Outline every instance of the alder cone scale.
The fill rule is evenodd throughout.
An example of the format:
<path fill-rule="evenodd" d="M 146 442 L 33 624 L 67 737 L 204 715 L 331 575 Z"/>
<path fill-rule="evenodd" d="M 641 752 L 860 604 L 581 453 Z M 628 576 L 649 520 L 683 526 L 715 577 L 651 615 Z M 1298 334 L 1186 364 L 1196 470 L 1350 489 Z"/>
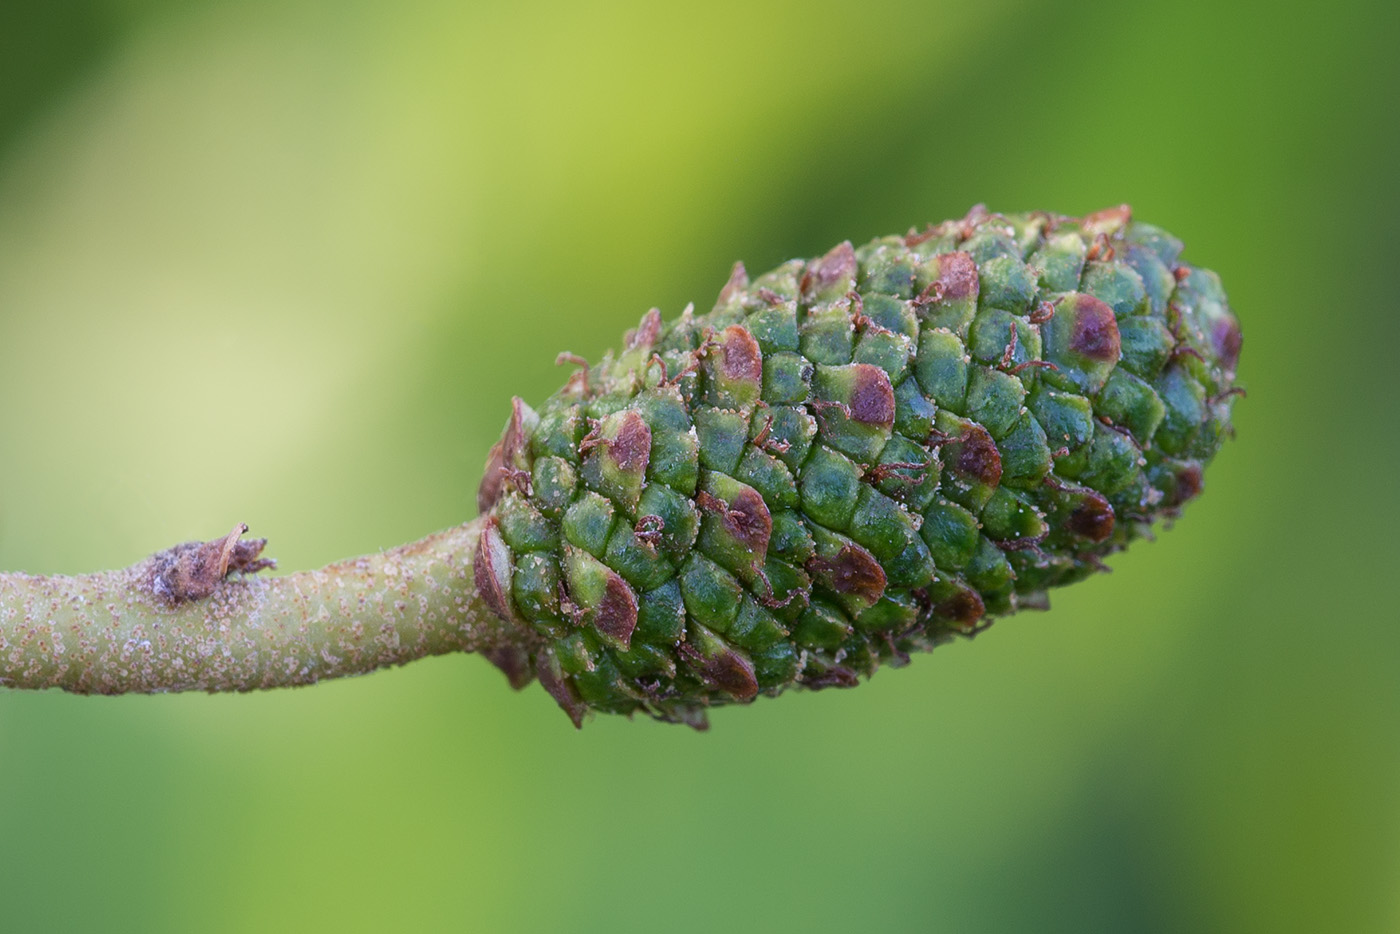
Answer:
<path fill-rule="evenodd" d="M 491 455 L 478 497 L 486 519 L 474 569 L 478 586 L 495 612 L 533 632 L 532 647 L 491 654 L 518 687 L 537 677 L 577 725 L 589 710 L 635 713 L 703 727 L 706 708 L 799 688 L 842 686 L 1022 608 L 1048 608 L 1047 589 L 1082 579 L 1201 491 L 1203 469 L 1227 434 L 1241 334 L 1215 274 L 1180 262 L 1181 243 L 1155 227 L 1133 222 L 1126 205 L 1078 219 L 1049 214 L 999 215 L 976 208 L 965 218 L 854 248 L 845 242 L 818 259 L 792 261 L 751 281 L 740 263 L 708 315 L 687 311 L 669 324 L 654 310 L 626 337 L 624 350 L 575 375 L 536 411 L 517 399 L 504 436 Z"/>

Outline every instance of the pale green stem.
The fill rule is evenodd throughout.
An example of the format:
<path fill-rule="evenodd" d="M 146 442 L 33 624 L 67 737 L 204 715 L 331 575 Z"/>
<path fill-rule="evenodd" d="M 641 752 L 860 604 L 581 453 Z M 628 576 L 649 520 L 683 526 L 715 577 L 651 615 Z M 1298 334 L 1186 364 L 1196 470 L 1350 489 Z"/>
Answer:
<path fill-rule="evenodd" d="M 480 530 L 480 519 L 385 552 L 281 577 L 235 574 L 217 583 L 209 595 L 172 605 L 151 587 L 152 559 L 123 570 L 75 576 L 0 575 L 0 685 L 15 688 L 59 688 L 80 693 L 238 691 L 308 684 L 454 651 L 501 651 L 514 637 L 480 600 L 474 583 L 472 562 Z"/>

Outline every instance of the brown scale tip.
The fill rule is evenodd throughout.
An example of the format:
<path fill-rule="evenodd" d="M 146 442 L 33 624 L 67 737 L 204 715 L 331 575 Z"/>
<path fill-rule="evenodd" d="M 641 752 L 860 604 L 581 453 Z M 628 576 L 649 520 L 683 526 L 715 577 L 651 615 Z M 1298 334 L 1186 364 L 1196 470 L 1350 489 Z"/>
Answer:
<path fill-rule="evenodd" d="M 849 406 L 852 419 L 859 422 L 888 428 L 892 426 L 895 414 L 895 399 L 890 379 L 884 370 L 871 364 L 856 364 Z"/>
<path fill-rule="evenodd" d="M 1131 220 L 1131 207 L 1125 203 L 1116 206 L 1100 210 L 1086 215 L 1083 219 L 1083 225 L 1086 230 L 1096 233 L 1114 234 L 1129 224 Z"/>
<path fill-rule="evenodd" d="M 1000 454 L 991 436 L 982 426 L 973 424 L 963 436 L 949 443 L 948 456 L 955 471 L 963 476 L 975 479 L 990 487 L 998 486 L 1003 472 Z"/>
<path fill-rule="evenodd" d="M 737 700 L 750 700 L 758 694 L 758 687 L 752 662 L 737 652 L 726 649 L 708 657 L 689 642 L 683 642 L 677 647 L 680 653 L 703 680 L 712 687 L 725 691 Z"/>
<path fill-rule="evenodd" d="M 845 666 L 835 665 L 815 674 L 804 676 L 801 681 L 808 689 L 816 691 L 828 688 L 848 688 L 857 686 L 859 682 L 858 674 L 853 670 Z"/>
<path fill-rule="evenodd" d="M 1214 327 L 1212 334 L 1218 355 L 1225 370 L 1232 373 L 1236 368 L 1242 347 L 1242 333 L 1238 323 L 1233 316 L 1226 316 L 1219 320 Z"/>
<path fill-rule="evenodd" d="M 630 640 L 638 622 L 638 604 L 635 594 L 622 578 L 611 571 L 606 580 L 604 591 L 593 622 L 599 631 L 617 642 L 625 649 L 630 648 Z"/>
<path fill-rule="evenodd" d="M 749 287 L 749 278 L 742 260 L 733 265 L 728 281 L 719 294 L 718 301 L 719 306 L 726 305 L 737 295 Z"/>
<path fill-rule="evenodd" d="M 939 258 L 939 282 L 942 287 L 941 294 L 945 300 L 956 300 L 977 296 L 979 288 L 979 278 L 976 264 L 970 254 L 960 251 L 945 254 Z"/>
<path fill-rule="evenodd" d="M 589 709 L 569 680 L 557 668 L 557 663 L 550 655 L 542 653 L 536 663 L 536 675 L 540 683 L 566 713 L 577 729 L 581 729 L 585 715 Z"/>
<path fill-rule="evenodd" d="M 642 473 L 648 465 L 651 443 L 651 431 L 643 416 L 634 410 L 626 410 L 621 415 L 621 423 L 615 437 L 605 442 L 611 456 L 616 463 L 619 470 L 626 472 Z"/>
<path fill-rule="evenodd" d="M 702 489 L 696 493 L 696 504 L 702 508 L 717 514 L 726 532 L 754 556 L 756 562 L 761 563 L 766 554 L 771 537 L 773 524 L 771 514 L 761 494 L 751 488 L 740 489 L 729 504 Z"/>
<path fill-rule="evenodd" d="M 1105 303 L 1094 296 L 1080 294 L 1075 296 L 1074 325 L 1070 341 L 1070 349 L 1081 356 L 1097 361 L 1115 362 L 1119 359 L 1121 348 L 1121 338 L 1112 309 Z"/>
<path fill-rule="evenodd" d="M 985 606 L 979 594 L 970 588 L 964 588 L 937 604 L 933 609 L 934 615 L 955 624 L 958 629 L 971 630 L 985 616 Z"/>
<path fill-rule="evenodd" d="M 1164 505 L 1170 508 L 1179 506 L 1194 498 L 1203 491 L 1203 472 L 1200 464 L 1188 462 L 1182 465 L 1175 473 L 1175 484 L 1164 501 Z"/>
<path fill-rule="evenodd" d="M 172 606 L 209 596 L 230 573 L 252 573 L 275 566 L 275 560 L 258 557 L 267 544 L 267 539 L 241 540 L 241 536 L 248 531 L 246 524 L 239 523 L 223 538 L 205 542 L 186 542 L 156 554 L 149 559 L 147 577 L 149 589 L 158 598 Z"/>
<path fill-rule="evenodd" d="M 641 347 L 650 347 L 655 344 L 661 333 L 663 325 L 660 309 L 652 308 L 642 318 L 636 330 L 627 332 L 625 343 L 629 350 Z"/>
<path fill-rule="evenodd" d="M 733 325 L 725 329 L 720 345 L 721 357 L 719 368 L 722 375 L 729 380 L 759 383 L 762 379 L 762 358 L 760 349 L 756 340 L 748 329 L 738 325 Z"/>
<path fill-rule="evenodd" d="M 514 467 L 526 443 L 524 425 L 528 408 L 519 396 L 512 398 L 512 413 L 502 438 L 491 448 L 477 494 L 477 503 L 480 514 L 488 512 L 500 497 L 509 467 Z"/>
<path fill-rule="evenodd" d="M 808 296 L 822 293 L 844 279 L 850 279 L 855 276 L 857 269 L 857 261 L 853 246 L 850 241 L 844 241 L 819 259 L 810 264 L 801 284 L 801 291 Z"/>
<path fill-rule="evenodd" d="M 479 652 L 506 676 L 512 688 L 519 690 L 531 683 L 535 675 L 530 663 L 529 652 L 518 646 L 505 645 L 484 648 Z"/>
<path fill-rule="evenodd" d="M 510 598 L 511 581 L 510 577 L 511 559 L 510 552 L 499 531 L 497 518 L 493 516 L 486 520 L 477 544 L 473 567 L 474 582 L 478 591 L 489 607 L 501 620 L 510 621 L 515 619 L 512 602 Z"/>
<path fill-rule="evenodd" d="M 1067 528 L 1073 533 L 1094 542 L 1102 542 L 1112 534 L 1115 523 L 1115 516 L 1111 505 L 1105 497 L 1095 491 L 1090 491 L 1073 511 L 1066 521 Z"/>
<path fill-rule="evenodd" d="M 843 545 L 833 559 L 814 555 L 808 562 L 807 567 L 835 593 L 852 595 L 871 604 L 875 603 L 883 596 L 887 583 L 887 578 L 883 569 L 871 553 L 858 545 Z"/>

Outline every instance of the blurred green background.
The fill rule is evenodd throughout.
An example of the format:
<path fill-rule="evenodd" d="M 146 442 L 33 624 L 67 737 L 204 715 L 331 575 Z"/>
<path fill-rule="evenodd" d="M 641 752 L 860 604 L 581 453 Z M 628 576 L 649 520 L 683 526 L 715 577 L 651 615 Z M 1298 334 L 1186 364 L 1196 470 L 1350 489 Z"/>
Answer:
<path fill-rule="evenodd" d="M 0 930 L 17 931 L 363 930 L 688 931 L 1386 932 L 1400 930 L 1400 632 L 1390 584 L 1398 547 L 1395 234 L 1400 213 L 1400 16 L 1394 3 L 863 2 L 656 4 L 106 0 L 10 1 L 0 18 L 0 567 L 63 573 L 128 564 L 159 548 L 247 521 L 289 570 L 391 545 L 471 517 L 478 470 L 515 394 L 538 400 L 561 383 L 557 350 L 597 356 L 649 307 L 707 306 L 739 257 L 752 269 L 965 212 L 971 204 L 1080 213 L 1123 201 L 1186 240 L 1188 259 L 1220 271 L 1246 334 L 1237 430 L 1178 529 L 1113 561 L 1116 572 L 1056 595 L 1053 613 L 1018 617 L 851 692 L 796 695 L 717 713 L 709 735 L 643 722 L 597 719 L 577 734 L 538 687 L 516 696 L 483 660 L 459 655 L 311 689 L 257 696 L 92 698 L 0 692 Z"/>

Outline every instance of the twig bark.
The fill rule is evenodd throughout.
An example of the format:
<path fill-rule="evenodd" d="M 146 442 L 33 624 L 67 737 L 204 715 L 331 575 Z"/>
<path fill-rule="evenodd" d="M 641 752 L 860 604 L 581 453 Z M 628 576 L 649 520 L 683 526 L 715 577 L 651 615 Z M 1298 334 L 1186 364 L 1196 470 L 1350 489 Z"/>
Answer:
<path fill-rule="evenodd" d="M 270 562 L 258 558 L 262 542 L 239 542 L 242 525 L 221 540 L 177 546 L 126 569 L 78 576 L 37 576 L 19 573 L 0 574 L 0 686 L 15 688 L 59 688 L 78 693 L 238 691 L 309 684 L 454 651 L 513 652 L 520 635 L 498 619 L 480 599 L 474 580 L 473 558 L 481 527 L 478 519 L 388 551 L 282 577 L 253 576 Z"/>

